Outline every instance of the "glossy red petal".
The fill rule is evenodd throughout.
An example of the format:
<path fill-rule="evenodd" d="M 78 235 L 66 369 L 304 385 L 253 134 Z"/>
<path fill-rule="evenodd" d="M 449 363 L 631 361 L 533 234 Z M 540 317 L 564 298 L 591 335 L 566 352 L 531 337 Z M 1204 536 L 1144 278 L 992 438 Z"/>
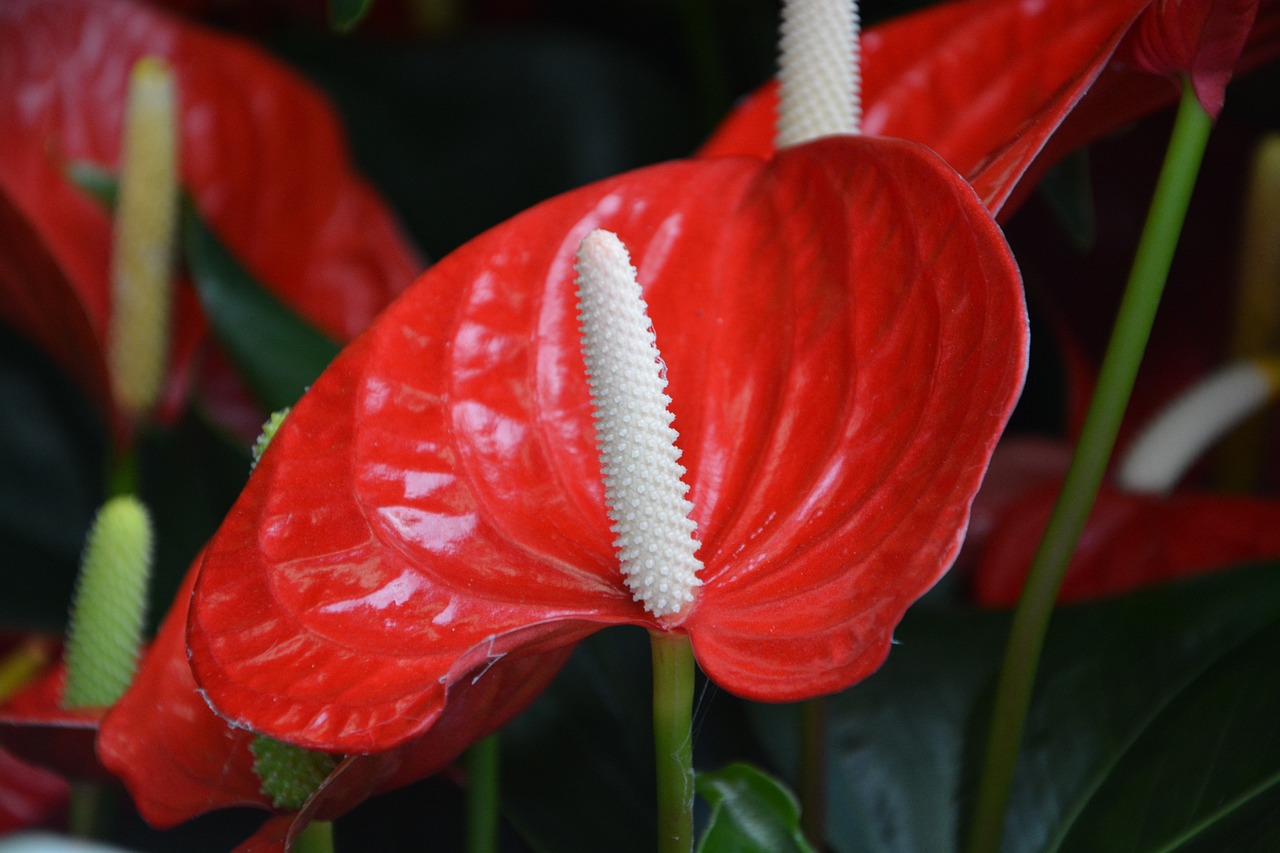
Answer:
<path fill-rule="evenodd" d="M 97 742 L 98 755 L 104 766 L 124 782 L 140 814 L 152 825 L 166 828 L 210 810 L 237 805 L 270 807 L 269 801 L 260 791 L 249 747 L 255 737 L 252 732 L 233 728 L 212 712 L 199 692 L 187 661 L 184 637 L 187 608 L 195 578 L 194 566 L 177 594 L 155 640 L 144 657 L 134 683 L 104 718 Z"/>
<path fill-rule="evenodd" d="M 199 691 L 188 664 L 184 638 L 189 602 L 198 567 L 193 566 L 143 663 L 133 684 L 102 722 L 96 748 L 104 765 L 125 783 L 140 814 L 154 826 L 168 827 L 214 809 L 240 805 L 270 808 L 270 800 L 262 794 L 249 747 L 257 735 L 250 731 L 233 727 L 213 713 Z M 464 680 L 451 691 L 449 708 L 429 731 L 395 749 L 374 754 L 348 756 L 301 811 L 283 824 L 273 823 L 255 843 L 293 831 L 288 827 L 316 816 L 328 820 L 350 810 L 372 794 L 408 784 L 445 768 L 473 742 L 499 728 L 529 705 L 561 668 L 569 649 L 496 664 L 480 678 Z"/>
<path fill-rule="evenodd" d="M 165 58 L 177 74 L 181 114 L 182 181 L 218 234 L 260 280 L 331 335 L 346 340 L 360 330 L 421 267 L 384 207 L 350 168 L 341 132 L 327 103 L 299 77 L 246 43 L 194 27 L 147 6 L 125 0 L 15 0 L 0 5 L 0 193 L 6 247 L 15 244 L 8 226 L 21 227 L 44 249 L 39 284 L 53 292 L 41 297 L 59 307 L 51 313 L 10 308 L 31 303 L 31 280 L 0 274 L 0 311 L 7 320 L 45 345 L 94 394 L 105 399 L 101 348 L 109 314 L 107 281 L 110 223 L 101 208 L 68 182 L 61 171 L 66 163 L 82 160 L 113 167 L 118 161 L 126 75 L 134 62 L 147 53 Z M 202 324 L 180 315 L 175 333 L 178 351 L 190 351 L 190 338 L 204 333 Z"/>
<path fill-rule="evenodd" d="M 704 538 L 706 586 L 686 623 L 700 665 L 714 681 L 738 695 L 771 701 L 798 699 L 846 687 L 880 665 L 902 611 L 941 576 L 957 553 L 986 463 L 1022 385 L 1026 340 L 1020 280 L 1000 234 L 969 186 L 943 163 L 910 143 L 831 140 L 780 155 L 771 169 L 771 205 L 756 227 L 733 232 L 737 250 L 725 252 L 728 280 L 770 282 L 734 308 L 733 325 L 744 326 L 754 306 L 769 305 L 768 320 L 744 336 L 761 350 L 755 387 L 765 391 L 742 410 L 743 394 L 728 369 L 705 393 L 706 420 L 735 430 L 707 440 L 719 452 L 731 447 L 731 463 L 701 468 L 699 448 L 691 447 L 694 505 L 713 515 Z M 708 511 L 699 500 L 706 477 L 718 479 L 724 492 Z M 856 152 L 856 168 L 835 155 Z"/>
<path fill-rule="evenodd" d="M 1029 3 L 1022 0 L 975 0 L 944 4 L 868 29 L 862 37 L 864 132 L 915 140 L 931 147 L 970 180 L 993 214 L 1000 211 L 1044 145 L 1102 70 L 1122 36 L 1149 0 L 1055 0 Z M 705 156 L 744 154 L 765 157 L 773 150 L 776 89 L 771 85 L 753 95 L 730 116 L 700 153 Z"/>
<path fill-rule="evenodd" d="M 1240 58 L 1242 50 L 1258 9 L 1259 0 L 1155 0 L 1142 16 L 1122 47 L 1121 56 L 1146 72 L 1174 77 L 1189 76 L 1201 105 L 1215 117 L 1221 109 L 1226 87 Z"/>
<path fill-rule="evenodd" d="M 546 202 L 476 239 L 439 263 L 342 354 L 290 415 L 207 553 L 188 633 L 195 673 L 216 707 L 248 726 L 333 750 L 386 748 L 417 734 L 441 712 L 446 687 L 489 661 L 568 645 L 605 623 L 658 626 L 625 591 L 612 552 L 577 329 L 572 264 L 578 242 L 594 227 L 618 232 L 637 265 L 665 362 L 700 534 L 706 582 L 685 623 L 710 674 L 743 693 L 790 692 L 848 678 L 879 653 L 882 630 L 944 570 L 955 550 L 980 473 L 1019 388 L 1025 363 L 1026 321 L 1020 282 L 1002 237 L 968 186 L 931 153 L 909 143 L 853 137 L 823 140 L 784 152 L 769 162 L 739 158 L 670 163 L 604 181 Z M 803 584 L 782 651 L 800 688 L 755 681 L 730 658 L 762 651 L 764 670 L 779 664 L 742 623 L 764 600 L 777 607 L 795 584 Z M 838 633 L 841 652 L 859 660 L 833 662 L 796 631 L 808 613 L 813 607 L 814 632 Z M 845 604 L 821 599 L 834 593 L 853 595 Z M 903 579 L 886 574 L 897 560 Z"/>
<path fill-rule="evenodd" d="M 1280 557 L 1280 501 L 1214 495 L 1178 494 L 1166 497 L 1125 493 L 1104 486 L 1068 570 L 1059 597 L 1061 601 L 1081 601 L 1112 595 L 1247 562 Z M 1033 554 L 1046 526 L 1058 489 L 1057 485 L 1038 490 L 1010 512 L 990 538 L 974 577 L 974 594 L 978 601 L 989 606 L 1010 606 L 1017 602 Z"/>

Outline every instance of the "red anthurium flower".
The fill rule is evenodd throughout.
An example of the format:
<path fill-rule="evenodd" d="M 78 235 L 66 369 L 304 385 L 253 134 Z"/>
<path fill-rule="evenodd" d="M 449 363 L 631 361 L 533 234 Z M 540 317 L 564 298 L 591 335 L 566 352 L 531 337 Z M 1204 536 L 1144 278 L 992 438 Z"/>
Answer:
<path fill-rule="evenodd" d="M 340 131 L 327 103 L 300 78 L 248 44 L 192 26 L 131 0 L 17 0 L 0 5 L 0 246 L 0 317 L 42 345 L 108 411 L 112 411 L 103 348 L 110 315 L 108 276 L 111 226 L 108 214 L 65 176 L 66 165 L 83 160 L 114 169 L 119 156 L 125 87 L 130 68 L 143 55 L 159 55 L 174 69 L 179 89 L 182 182 L 202 214 L 247 268 L 284 300 L 337 340 L 349 339 L 421 269 L 383 205 L 351 170 Z M 192 294 L 180 292 L 174 325 L 173 382 L 179 385 L 206 333 Z"/>
<path fill-rule="evenodd" d="M 1280 501 L 1209 493 L 1176 493 L 1168 496 L 1127 492 L 1108 482 L 1102 488 L 1058 595 L 1061 601 L 1079 601 L 1114 595 L 1216 569 L 1280 556 Z M 1005 511 L 981 547 L 981 559 L 974 568 L 972 589 L 976 600 L 988 606 L 1013 606 L 1020 596 L 1030 562 L 1043 535 L 1059 491 L 1063 472 L 1053 482 L 1033 488 Z"/>
<path fill-rule="evenodd" d="M 59 826 L 65 819 L 70 790 L 67 782 L 54 773 L 26 764 L 0 748 L 0 836 L 23 829 Z"/>
<path fill-rule="evenodd" d="M 1259 6 L 1259 0 L 1154 0 L 1130 34 L 1121 50 L 1121 56 L 1145 71 L 1156 74 L 1190 77 L 1198 99 L 1209 113 L 1216 116 L 1221 109 L 1226 87 L 1238 62 Z"/>
<path fill-rule="evenodd" d="M 1130 68 L 1108 68 L 1120 44 L 1152 0 L 1052 0 L 1030 3 L 1019 0 L 972 0 L 940 4 L 869 29 L 862 34 L 864 132 L 917 140 L 931 147 L 971 182 L 993 214 L 1001 214 L 1021 199 L 1047 168 L 1068 151 L 1176 99 L 1177 92 L 1145 72 L 1136 75 Z M 777 89 L 771 83 L 749 97 L 730 115 L 700 152 L 707 156 L 746 154 L 765 156 L 773 150 Z M 1245 49 L 1242 66 L 1253 67 L 1280 55 L 1280 3 L 1262 3 L 1250 46 Z M 1242 40 L 1250 29 L 1241 16 L 1216 14 L 1211 26 Z M 1209 51 L 1223 86 L 1235 63 L 1223 64 L 1227 50 Z M 1237 2 L 1170 4 L 1171 8 L 1249 5 Z M 1149 25 L 1178 15 L 1143 15 L 1143 32 Z"/>
<path fill-rule="evenodd" d="M 974 522 L 964 552 L 975 595 L 982 603 L 1006 607 L 1017 600 L 1069 462 L 1071 448 L 1093 390 L 1111 324 L 1159 164 L 1140 155 L 1169 136 L 1165 119 L 1152 119 L 1089 149 L 1098 237 L 1086 254 L 1070 245 L 1038 204 L 1029 205 L 1008 228 L 1015 245 L 1026 247 L 1024 269 L 1049 315 L 1065 367 L 1067 440 L 1007 440 L 997 450 L 974 507 Z M 1080 600 L 1113 594 L 1280 554 L 1280 503 L 1273 494 L 1249 497 L 1222 493 L 1209 476 L 1214 466 L 1199 465 L 1177 479 L 1175 487 L 1144 494 L 1126 486 L 1117 467 L 1102 488 L 1061 589 L 1062 600 Z M 1173 402 L 1231 358 L 1233 273 L 1240 266 L 1241 196 L 1257 138 L 1224 119 L 1211 137 L 1176 259 L 1119 436 L 1113 468 L 1129 459 L 1144 432 Z"/>
<path fill-rule="evenodd" d="M 564 647 L 608 624 L 687 632 L 700 665 L 721 686 L 745 697 L 781 701 L 842 689 L 878 667 L 904 609 L 935 582 L 954 557 L 982 471 L 1022 382 L 1027 338 L 1020 280 L 999 231 L 968 185 L 931 152 L 910 142 L 838 135 L 786 149 L 771 159 L 722 158 L 670 163 L 618 176 L 547 201 L 468 243 L 433 268 L 334 361 L 286 420 L 205 555 L 187 634 L 195 675 L 215 707 L 233 721 L 293 742 L 331 749 L 382 749 L 406 741 L 432 725 L 460 685 L 486 680 L 485 666 Z M 615 232 L 631 251 L 663 356 L 703 565 L 693 602 L 670 617 L 653 617 L 626 590 L 612 547 L 575 309 L 574 256 L 583 237 L 597 228 Z"/>

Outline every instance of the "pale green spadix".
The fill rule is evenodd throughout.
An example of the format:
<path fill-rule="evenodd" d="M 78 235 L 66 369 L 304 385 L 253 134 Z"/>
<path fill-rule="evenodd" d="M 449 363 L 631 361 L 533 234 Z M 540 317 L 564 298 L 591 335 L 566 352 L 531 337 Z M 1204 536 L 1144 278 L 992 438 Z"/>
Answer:
<path fill-rule="evenodd" d="M 142 503 L 132 496 L 118 496 L 108 501 L 98 513 L 86 541 L 68 629 L 66 657 L 67 677 L 62 701 L 66 707 L 109 707 L 122 695 L 131 682 L 137 666 L 143 632 L 154 537 L 150 517 Z"/>
<path fill-rule="evenodd" d="M 642 602 L 646 610 L 659 617 L 674 615 L 691 602 L 702 564 L 695 555 L 698 548 L 681 464 L 663 367 L 644 299 L 626 248 L 614 233 L 597 229 L 583 238 L 577 257 L 580 332 L 592 399 L 606 498 L 621 570 L 634 600 Z"/>

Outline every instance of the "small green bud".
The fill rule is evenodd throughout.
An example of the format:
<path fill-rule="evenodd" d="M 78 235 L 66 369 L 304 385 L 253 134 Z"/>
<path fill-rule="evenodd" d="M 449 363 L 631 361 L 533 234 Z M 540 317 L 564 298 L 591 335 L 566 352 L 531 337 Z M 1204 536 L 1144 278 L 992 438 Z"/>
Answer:
<path fill-rule="evenodd" d="M 256 441 L 252 449 L 253 458 L 251 468 L 255 467 L 291 409 L 287 407 L 273 413 L 263 425 L 262 432 Z"/>
<path fill-rule="evenodd" d="M 335 768 L 337 763 L 335 756 L 313 751 L 264 736 L 258 736 L 249 747 L 255 758 L 254 769 L 261 783 L 261 792 L 270 798 L 276 808 L 288 810 L 299 809 Z"/>
<path fill-rule="evenodd" d="M 144 625 L 153 543 L 152 525 L 146 508 L 136 498 L 126 495 L 110 499 L 100 510 L 87 537 L 69 622 L 66 655 L 67 677 L 62 703 L 68 708 L 112 706 L 129 686 L 136 670 Z"/>

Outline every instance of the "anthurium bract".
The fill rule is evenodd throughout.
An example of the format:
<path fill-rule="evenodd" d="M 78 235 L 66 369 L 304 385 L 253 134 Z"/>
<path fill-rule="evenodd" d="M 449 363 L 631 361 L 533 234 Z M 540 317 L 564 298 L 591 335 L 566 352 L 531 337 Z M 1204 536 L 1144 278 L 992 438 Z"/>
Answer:
<path fill-rule="evenodd" d="M 247 268 L 278 296 L 336 340 L 350 339 L 421 269 L 386 209 L 349 165 L 342 135 L 327 103 L 300 78 L 249 44 L 197 28 L 145 5 L 124 0 L 19 0 L 0 5 L 0 98 L 0 253 L 0 317 L 44 347 L 107 411 L 113 411 L 106 378 L 104 342 L 110 314 L 108 276 L 111 235 L 110 212 L 68 178 L 68 167 L 82 162 L 112 169 L 118 164 L 127 73 L 142 55 L 159 56 L 172 67 L 179 89 L 181 182 L 201 214 Z M 182 290 L 175 311 L 170 397 L 178 394 L 206 332 L 192 293 Z M 211 386 L 226 400 L 224 376 L 210 375 Z"/>
<path fill-rule="evenodd" d="M 1156 3 L 1146 0 L 1050 0 L 1038 4 L 1015 0 L 974 0 L 943 4 L 875 26 L 862 33 L 863 131 L 915 140 L 930 146 L 970 181 L 995 215 L 1020 202 L 1044 171 L 1067 152 L 1177 99 L 1177 89 L 1155 75 L 1191 73 L 1204 91 L 1216 91 L 1220 107 L 1222 90 L 1236 66 L 1253 67 L 1280 54 L 1280 2 Z M 707 156 L 746 154 L 765 156 L 773 150 L 777 89 L 770 83 L 746 99 L 724 122 L 700 152 Z M 1185 42 L 1202 31 L 1216 39 L 1211 46 Z M 1177 25 L 1178 42 L 1170 45 L 1162 24 Z M 1144 63 L 1133 59 L 1135 53 L 1152 58 Z"/>
<path fill-rule="evenodd" d="M 457 685 L 473 683 L 493 662 L 563 647 L 609 623 L 688 632 L 699 664 L 722 687 L 748 698 L 786 700 L 841 689 L 879 666 L 902 611 L 937 580 L 954 558 L 983 468 L 1022 382 L 1028 338 L 1019 278 L 1002 236 L 969 186 L 940 160 L 913 142 L 833 136 L 784 151 L 771 159 L 731 158 L 670 163 L 619 176 L 547 201 L 474 240 L 434 267 L 341 355 L 287 418 L 206 554 L 193 601 L 188 638 L 196 677 L 216 708 L 233 722 L 304 746 L 366 751 L 393 747 L 431 726 Z M 693 604 L 666 620 L 650 617 L 625 589 L 612 549 L 576 319 L 572 260 L 582 237 L 598 227 L 615 232 L 631 252 L 663 354 L 704 567 Z"/>
<path fill-rule="evenodd" d="M 78 778 L 103 778 L 102 770 L 89 760 L 88 737 L 97 730 L 96 750 L 103 767 L 123 780 L 138 811 L 155 827 L 171 826 L 212 810 L 234 806 L 273 807 L 256 773 L 250 748 L 255 733 L 233 728 L 209 709 L 190 672 L 184 640 L 188 602 L 196 574 L 193 567 L 144 659 L 133 685 L 111 709 L 65 711 L 60 702 L 66 668 L 58 664 L 0 710 L 0 735 L 30 759 Z M 243 849 L 286 851 L 285 844 L 308 820 L 336 818 L 375 793 L 405 785 L 447 767 L 470 743 L 504 724 L 546 686 L 564 661 L 565 654 L 553 654 L 495 667 L 484 681 L 461 686 L 448 710 L 426 734 L 389 751 L 368 755 L 338 756 L 337 766 L 298 812 L 280 811 Z"/>

